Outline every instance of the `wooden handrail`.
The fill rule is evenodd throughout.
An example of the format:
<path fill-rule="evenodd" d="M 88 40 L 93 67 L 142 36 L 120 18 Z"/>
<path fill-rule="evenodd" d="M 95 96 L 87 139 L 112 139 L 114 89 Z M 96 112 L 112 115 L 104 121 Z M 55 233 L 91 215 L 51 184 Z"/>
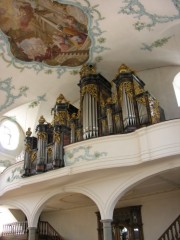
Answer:
<path fill-rule="evenodd" d="M 15 235 L 22 235 L 27 234 L 28 230 L 28 225 L 26 221 L 22 222 L 16 222 L 8 224 L 3 225 L 3 229 L 2 236 Z"/>
<path fill-rule="evenodd" d="M 57 240 L 63 240 L 63 239 L 59 233 L 47 222 L 45 221 L 40 221 L 38 224 L 38 232 L 39 236 L 43 235 L 44 236 L 48 236 L 52 238 L 50 239 Z"/>
<path fill-rule="evenodd" d="M 159 240 L 179 240 L 180 238 L 180 214 L 168 228 L 160 237 L 160 238 L 157 239 Z"/>
<path fill-rule="evenodd" d="M 16 222 L 8 224 L 3 225 L 3 228 L 2 237 L 14 236 L 27 235 L 28 237 L 28 225 L 27 221 L 23 221 L 25 222 Z M 38 224 L 38 234 L 39 236 L 50 237 L 47 239 L 58 240 L 63 240 L 63 238 L 61 236 L 48 222 L 44 221 L 40 221 Z M 5 239 L 4 237 L 3 239 Z"/>

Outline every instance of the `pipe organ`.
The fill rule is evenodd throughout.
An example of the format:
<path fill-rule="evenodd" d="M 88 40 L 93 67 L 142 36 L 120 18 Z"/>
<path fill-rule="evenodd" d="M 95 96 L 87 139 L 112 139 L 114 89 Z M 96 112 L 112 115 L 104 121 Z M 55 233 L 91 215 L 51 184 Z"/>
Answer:
<path fill-rule="evenodd" d="M 29 128 L 26 134 L 25 145 L 24 170 L 24 176 L 29 176 L 35 173 L 47 171 L 47 170 L 57 168 L 64 167 L 64 145 L 71 144 L 81 141 L 113 134 L 122 134 L 131 132 L 141 127 L 147 126 L 165 120 L 163 111 L 158 102 L 148 91 L 144 89 L 145 85 L 143 81 L 129 68 L 126 65 L 122 64 L 119 69 L 117 75 L 111 83 L 103 77 L 100 73 L 96 73 L 96 67 L 93 65 L 83 65 L 80 72 L 80 80 L 78 85 L 80 88 L 80 108 L 78 109 L 69 103 L 61 93 L 56 101 L 54 108 L 52 108 L 53 118 L 52 123 L 47 123 L 43 116 L 40 117 L 36 130 L 37 136 L 35 137 L 31 137 L 31 129 Z M 112 84 L 115 86 L 112 88 Z"/>

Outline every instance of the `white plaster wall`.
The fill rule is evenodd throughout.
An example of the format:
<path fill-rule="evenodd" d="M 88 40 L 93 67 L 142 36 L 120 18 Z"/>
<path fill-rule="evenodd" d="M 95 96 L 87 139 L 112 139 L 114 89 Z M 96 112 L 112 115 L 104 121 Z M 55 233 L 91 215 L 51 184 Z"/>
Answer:
<path fill-rule="evenodd" d="M 170 225 L 180 214 L 180 190 L 178 191 L 174 191 L 162 193 L 158 193 L 154 195 L 131 199 L 132 200 L 123 200 L 119 201 L 116 207 L 121 207 L 137 205 L 141 205 L 142 207 L 141 211 L 142 215 L 143 228 L 144 236 L 144 240 L 157 240 L 164 232 Z"/>
<path fill-rule="evenodd" d="M 177 217 L 180 213 L 180 191 L 176 192 L 172 192 L 164 194 L 152 196 L 142 202 L 143 206 L 142 211 L 142 215 L 144 226 L 144 230 L 145 240 L 154 240 L 158 239 L 161 235 L 170 225 Z"/>
<path fill-rule="evenodd" d="M 98 211 L 96 207 L 87 207 L 85 208 L 81 208 L 70 210 L 62 211 L 58 211 L 42 213 L 41 217 L 39 218 L 43 221 L 48 221 L 60 234 L 65 240 L 96 240 L 98 239 L 97 228 L 97 220 L 95 212 Z"/>
<path fill-rule="evenodd" d="M 145 70 L 137 73 L 137 74 L 141 80 L 142 79 L 146 85 L 145 84 L 145 89 L 149 91 L 159 102 L 161 107 L 164 109 L 165 113 L 166 120 L 177 118 L 180 118 L 180 108 L 178 108 L 173 86 L 172 83 L 176 74 L 180 71 L 180 67 L 170 66 L 168 67 L 161 67 L 161 68 Z"/>
<path fill-rule="evenodd" d="M 14 216 L 18 223 L 18 221 L 22 222 L 20 221 L 25 221 L 26 220 L 26 216 L 25 215 L 21 210 L 17 209 L 10 209 L 11 214 Z"/>
<path fill-rule="evenodd" d="M 180 213 L 180 191 L 170 191 L 172 192 L 161 193 L 154 195 L 143 197 L 137 197 L 133 199 L 129 200 L 123 200 L 119 201 L 116 207 L 121 207 L 137 205 L 142 205 L 142 217 L 144 236 L 144 240 L 157 240 L 160 236 L 169 226 L 177 217 Z M 67 240 L 98 240 L 97 231 L 97 221 L 95 213 L 98 209 L 91 207 L 89 208 L 84 208 L 69 210 L 57 211 L 42 213 L 41 220 L 47 221 Z"/>

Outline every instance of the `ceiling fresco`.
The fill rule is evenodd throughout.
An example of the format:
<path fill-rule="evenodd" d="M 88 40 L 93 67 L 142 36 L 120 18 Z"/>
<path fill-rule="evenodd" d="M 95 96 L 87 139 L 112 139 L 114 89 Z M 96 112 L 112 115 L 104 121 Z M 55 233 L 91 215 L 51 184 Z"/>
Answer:
<path fill-rule="evenodd" d="M 32 61 L 43 62 L 48 65 L 57 66 L 78 66 L 89 60 L 89 50 L 91 43 L 88 33 L 87 27 L 88 23 L 88 19 L 81 9 L 75 6 L 67 4 L 62 4 L 48 0 L 32 2 L 28 2 L 20 0 L 5 0 L 0 2 L 0 28 L 7 37 L 10 44 L 11 53 L 19 60 L 27 62 Z"/>
<path fill-rule="evenodd" d="M 48 74 L 51 74 L 55 68 L 59 77 L 66 71 L 67 67 L 75 67 L 80 66 L 84 63 L 92 60 L 93 53 L 100 53 L 108 48 L 103 47 L 104 39 L 102 36 L 103 32 L 99 26 L 99 22 L 103 19 L 100 13 L 97 9 L 98 5 L 91 6 L 90 1 L 84 0 L 81 3 L 77 1 L 73 2 L 65 1 L 37 0 L 1 0 L 0 5 L 0 54 L 3 60 L 9 64 L 22 71 L 25 69 L 34 69 L 37 73 L 43 70 Z M 100 61 L 102 57 L 97 57 L 95 61 Z"/>

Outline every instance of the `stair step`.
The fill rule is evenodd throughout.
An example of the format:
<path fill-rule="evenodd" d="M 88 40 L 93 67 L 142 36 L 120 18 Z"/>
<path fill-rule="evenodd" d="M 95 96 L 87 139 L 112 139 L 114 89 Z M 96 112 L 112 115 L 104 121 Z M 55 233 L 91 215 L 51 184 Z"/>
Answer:
<path fill-rule="evenodd" d="M 28 238 L 27 239 L 27 234 L 23 235 L 14 235 L 2 236 L 1 235 L 0 240 L 27 240 Z"/>

